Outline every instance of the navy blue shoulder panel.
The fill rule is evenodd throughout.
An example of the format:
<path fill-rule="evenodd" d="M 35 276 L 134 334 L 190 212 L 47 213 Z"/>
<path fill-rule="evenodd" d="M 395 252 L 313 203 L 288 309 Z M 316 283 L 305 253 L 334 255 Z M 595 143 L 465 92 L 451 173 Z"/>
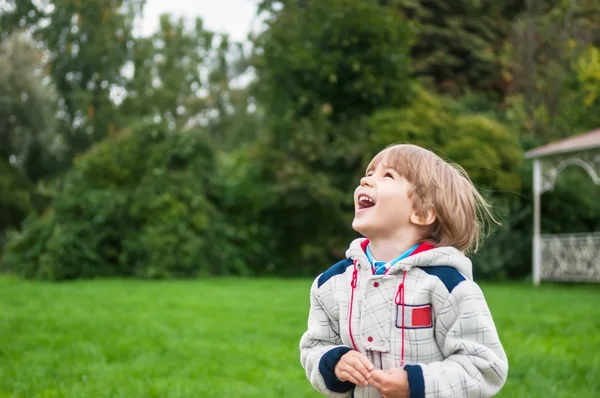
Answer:
<path fill-rule="evenodd" d="M 344 259 L 333 265 L 320 276 L 318 282 L 318 286 L 319 288 L 326 282 L 331 278 L 337 275 L 342 274 L 346 271 L 347 268 L 353 264 L 353 261 L 350 259 Z"/>
<path fill-rule="evenodd" d="M 437 276 L 444 284 L 447 289 L 450 294 L 456 286 L 466 279 L 459 271 L 452 267 L 448 266 L 430 266 L 428 267 L 418 267 L 423 271 L 431 275 Z"/>

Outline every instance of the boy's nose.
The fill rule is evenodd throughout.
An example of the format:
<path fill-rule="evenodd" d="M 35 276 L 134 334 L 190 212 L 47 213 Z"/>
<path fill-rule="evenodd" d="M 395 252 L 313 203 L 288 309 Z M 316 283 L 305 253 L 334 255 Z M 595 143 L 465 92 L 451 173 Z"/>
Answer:
<path fill-rule="evenodd" d="M 366 176 L 362 178 L 361 177 L 360 184 L 362 186 L 373 186 L 372 176 Z"/>

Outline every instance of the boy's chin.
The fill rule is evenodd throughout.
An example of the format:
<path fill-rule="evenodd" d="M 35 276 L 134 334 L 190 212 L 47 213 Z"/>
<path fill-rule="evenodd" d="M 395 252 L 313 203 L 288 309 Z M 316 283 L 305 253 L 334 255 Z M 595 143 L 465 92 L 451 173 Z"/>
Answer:
<path fill-rule="evenodd" d="M 359 221 L 361 220 L 354 219 L 352 226 L 353 229 L 360 234 L 368 238 L 369 232 L 371 229 L 367 223 L 363 222 Z"/>

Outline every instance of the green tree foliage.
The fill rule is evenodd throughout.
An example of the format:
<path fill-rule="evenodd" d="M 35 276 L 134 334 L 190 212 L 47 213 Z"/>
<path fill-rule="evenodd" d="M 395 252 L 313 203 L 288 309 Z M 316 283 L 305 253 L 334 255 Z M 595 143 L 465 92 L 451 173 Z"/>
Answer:
<path fill-rule="evenodd" d="M 461 165 L 480 187 L 492 192 L 513 191 L 520 191 L 520 180 L 518 172 L 522 156 L 518 137 L 515 133 L 508 130 L 497 121 L 484 115 L 472 114 L 458 114 L 441 98 L 431 93 L 421 90 L 410 107 L 385 110 L 375 113 L 370 120 L 370 130 L 371 134 L 369 154 L 393 143 L 413 143 L 432 150 L 444 158 Z"/>
<path fill-rule="evenodd" d="M 224 148 L 231 148 L 251 140 L 255 133 L 255 118 L 248 110 L 249 100 L 246 87 L 232 87 L 231 81 L 239 76 L 244 70 L 245 62 L 243 50 L 240 44 L 231 42 L 226 35 L 217 34 L 206 29 L 201 19 L 197 18 L 192 29 L 186 28 L 185 19 L 175 20 L 166 14 L 161 16 L 159 29 L 148 37 L 139 37 L 134 41 L 132 62 L 129 66 L 132 74 L 125 86 L 126 93 L 118 111 L 128 121 L 133 122 L 144 118 L 164 120 L 172 130 L 180 130 L 188 127 L 201 125 L 211 136 L 214 142 Z"/>
<path fill-rule="evenodd" d="M 502 74 L 502 60 L 500 56 L 503 44 L 507 37 L 510 27 L 510 22 L 524 7 L 523 0 L 486 1 L 474 0 L 461 1 L 449 0 L 391 0 L 384 3 L 395 3 L 415 23 L 417 34 L 415 44 L 411 49 L 411 54 L 415 64 L 415 70 L 419 77 L 437 91 L 457 96 L 473 91 L 483 92 L 492 97 L 502 96 L 505 91 L 505 84 Z"/>
<path fill-rule="evenodd" d="M 350 228 L 353 212 L 352 193 L 366 164 L 375 153 L 392 143 L 411 142 L 432 149 L 443 157 L 464 167 L 483 192 L 497 207 L 496 213 L 503 223 L 510 223 L 505 216 L 506 202 L 520 192 L 521 184 L 519 170 L 522 155 L 517 135 L 504 127 L 497 121 L 485 115 L 463 111 L 459 112 L 446 100 L 424 90 L 418 90 L 410 106 L 377 111 L 369 118 L 360 161 L 360 167 L 351 166 L 349 171 L 340 167 L 339 173 L 345 176 L 345 189 L 339 188 L 343 182 L 331 178 L 326 169 L 308 169 L 303 161 L 293 155 L 282 157 L 281 152 L 257 145 L 252 152 L 245 150 L 227 157 L 227 167 L 221 169 L 228 177 L 221 203 L 225 212 L 238 224 L 238 230 L 253 231 L 255 239 L 248 239 L 248 243 L 259 240 L 263 246 L 252 249 L 256 260 L 263 257 L 262 264 L 270 264 L 255 272 L 262 273 L 313 275 L 325 266 L 343 255 L 349 240 L 356 235 Z M 502 262 L 506 256 L 495 257 L 489 252 L 506 243 L 495 240 L 487 251 L 480 252 L 477 267 L 479 275 L 483 277 L 501 273 Z M 298 125 L 296 131 L 316 148 L 327 145 L 316 139 L 319 129 L 311 130 L 312 125 Z M 307 154 L 320 152 L 307 150 Z M 501 232 L 493 230 L 496 236 Z"/>
<path fill-rule="evenodd" d="M 30 213 L 41 208 L 45 202 L 32 183 L 51 173 L 60 153 L 60 147 L 54 127 L 53 118 L 55 94 L 42 69 L 40 60 L 41 54 L 25 36 L 18 31 L 0 42 L 0 250 L 3 245 L 3 238 L 7 229 L 18 228 L 22 220 Z"/>
<path fill-rule="evenodd" d="M 336 187 L 325 170 L 310 169 L 302 160 L 286 156 L 280 151 L 274 151 L 262 143 L 250 148 L 227 155 L 222 171 L 221 205 L 228 218 L 239 232 L 240 238 L 247 237 L 243 243 L 248 249 L 244 251 L 246 256 L 253 254 L 246 262 L 256 274 L 300 275 L 313 275 L 343 253 L 351 235 L 348 211 L 352 200 L 351 194 Z M 355 181 L 347 180 L 345 185 L 352 185 Z"/>
<path fill-rule="evenodd" d="M 34 210 L 35 198 L 35 193 L 33 187 L 21 170 L 11 165 L 4 159 L 0 157 L 0 248 L 2 245 L 4 231 L 9 228 L 16 228 L 24 218 Z"/>
<path fill-rule="evenodd" d="M 81 151 L 87 149 L 92 143 L 105 137 L 117 128 L 118 115 L 111 97 L 111 90 L 125 85 L 121 69 L 130 58 L 131 50 L 134 44 L 133 31 L 134 16 L 139 14 L 142 0 L 57 0 L 38 2 L 26 0 L 15 2 L 15 6 L 0 14 L 0 25 L 5 33 L 22 28 L 30 29 L 33 37 L 48 54 L 47 67 L 60 97 L 59 117 L 62 123 L 62 131 L 70 156 L 74 156 Z"/>
<path fill-rule="evenodd" d="M 15 166 L 23 169 L 26 177 L 34 181 L 49 173 L 60 152 L 60 138 L 55 131 L 54 117 L 56 96 L 53 88 L 42 68 L 41 58 L 42 54 L 26 36 L 20 32 L 16 32 L 0 43 L 0 157 Z"/>
<path fill-rule="evenodd" d="M 296 119 L 323 112 L 336 121 L 352 119 L 374 111 L 377 107 L 404 103 L 410 93 L 409 86 L 411 63 L 408 53 L 413 35 L 401 12 L 391 7 L 379 5 L 375 2 L 357 0 L 307 1 L 290 0 L 282 2 L 263 1 L 261 7 L 266 13 L 267 29 L 254 40 L 256 54 L 254 65 L 260 83 L 257 87 L 257 97 L 269 114 Z"/>
<path fill-rule="evenodd" d="M 600 44 L 600 3 L 594 0 L 570 1 L 554 1 L 528 0 L 526 9 L 513 23 L 509 39 L 504 48 L 505 77 L 509 83 L 509 96 L 503 105 L 507 110 L 507 116 L 512 117 L 516 127 L 523 130 L 524 147 L 539 145 L 597 127 L 600 120 L 596 117 L 597 113 L 591 105 L 587 84 L 594 61 L 591 46 Z"/>
<path fill-rule="evenodd" d="M 355 232 L 350 228 L 353 214 L 352 193 L 369 159 L 387 145 L 398 142 L 418 143 L 461 165 L 492 202 L 502 226 L 495 228 L 474 261 L 478 278 L 524 277 L 531 270 L 531 162 L 522 162 L 522 150 L 600 126 L 600 20 L 597 0 L 416 1 L 408 0 L 261 0 L 258 6 L 266 28 L 253 38 L 251 53 L 225 36 L 207 30 L 200 19 L 187 28 L 183 21 L 162 15 L 159 29 L 148 37 L 133 37 L 133 18 L 140 14 L 143 0 L 25 0 L 0 6 L 0 122 L 2 138 L 0 164 L 0 222 L 17 228 L 23 215 L 30 214 L 21 231 L 12 233 L 1 266 L 28 277 L 55 279 L 120 275 L 153 278 L 230 274 L 314 275 L 341 257 Z M 543 199 L 543 232 L 580 232 L 599 229 L 597 193 L 584 174 L 567 172 Z M 57 183 L 50 209 L 42 211 L 31 182 L 54 173 L 45 171 L 69 166 L 74 157 L 75 165 Z M 19 60 L 6 56 L 16 41 L 10 32 L 26 28 L 45 55 L 40 58 L 33 50 Z M 51 156 L 59 132 L 67 150 L 64 163 Z M 240 83 L 242 73 L 252 71 L 256 77 L 248 87 Z M 56 103 L 44 102 L 56 87 Z M 50 115 L 58 115 L 58 126 L 52 130 Z"/>
<path fill-rule="evenodd" d="M 512 203 L 521 191 L 521 177 L 519 171 L 522 160 L 522 153 L 517 134 L 507 129 L 495 119 L 484 114 L 469 112 L 430 92 L 420 89 L 411 106 L 406 108 L 381 110 L 372 116 L 369 123 L 370 145 L 364 163 L 368 162 L 370 154 L 386 146 L 396 143 L 413 143 L 432 150 L 446 160 L 458 164 L 466 170 L 469 176 L 484 195 L 493 205 L 496 218 L 502 223 L 501 227 L 491 224 L 487 231 L 490 235 L 481 250 L 475 256 L 476 273 L 478 277 L 506 276 L 504 267 L 507 261 L 514 260 L 514 255 L 523 253 L 514 250 L 516 242 L 520 237 L 508 212 Z"/>
<path fill-rule="evenodd" d="M 409 25 L 400 12 L 394 8 L 360 0 L 337 0 L 329 2 L 309 1 L 261 2 L 261 8 L 265 13 L 267 28 L 253 40 L 255 47 L 252 62 L 257 78 L 252 91 L 256 98 L 263 122 L 259 139 L 247 153 L 231 155 L 235 165 L 245 158 L 251 166 L 249 171 L 241 173 L 242 178 L 249 178 L 250 182 L 240 182 L 239 186 L 258 185 L 268 196 L 251 199 L 242 191 L 229 190 L 233 208 L 256 208 L 255 213 L 239 215 L 240 224 L 255 225 L 259 223 L 269 230 L 270 266 L 262 271 L 283 274 L 310 275 L 343 254 L 351 231 L 350 226 L 352 203 L 351 192 L 355 184 L 356 168 L 360 164 L 363 148 L 365 118 L 380 106 L 400 106 L 407 103 L 412 89 L 411 62 L 408 52 L 412 36 Z"/>
<path fill-rule="evenodd" d="M 211 192 L 211 179 L 216 167 L 214 152 L 203 134 L 195 131 L 171 135 L 165 125 L 148 125 L 144 124 L 117 138 L 109 138 L 78 159 L 53 200 L 53 209 L 45 214 L 29 218 L 23 231 L 15 234 L 9 241 L 2 263 L 2 268 L 27 277 L 58 280 L 107 276 L 132 276 L 148 278 L 181 277 L 243 273 L 244 268 L 229 237 L 233 232 L 223 220 Z"/>
<path fill-rule="evenodd" d="M 173 21 L 169 15 L 161 15 L 159 29 L 148 37 L 140 37 L 135 42 L 132 67 L 133 75 L 126 85 L 127 94 L 120 109 L 131 120 L 146 117 L 157 117 L 169 123 L 174 130 L 178 130 L 194 116 L 206 107 L 205 101 L 196 94 L 204 85 L 200 73 L 200 68 L 206 61 L 213 45 L 215 35 L 203 29 L 201 20 L 197 18 L 195 28 L 190 32 L 186 31 L 184 19 Z"/>
<path fill-rule="evenodd" d="M 593 47 L 600 39 L 600 11 L 598 2 L 592 0 L 572 1 L 553 1 L 527 0 L 523 11 L 511 22 L 508 39 L 503 46 L 502 59 L 504 66 L 503 76 L 507 84 L 507 95 L 503 102 L 495 104 L 485 104 L 486 109 L 495 114 L 510 129 L 519 133 L 521 145 L 525 150 L 571 135 L 581 133 L 600 126 L 598 107 L 594 97 L 594 87 L 595 64 Z M 531 194 L 532 190 L 532 170 L 531 161 L 523 162 L 519 173 L 523 182 L 522 195 L 516 196 L 502 207 L 505 211 L 504 224 L 488 241 L 486 262 L 494 264 L 496 276 L 523 277 L 531 273 L 531 247 L 533 206 Z M 568 173 L 561 178 L 553 191 L 544 195 L 542 199 L 542 233 L 579 232 L 593 231 L 600 211 L 589 199 L 597 197 L 588 177 Z"/>

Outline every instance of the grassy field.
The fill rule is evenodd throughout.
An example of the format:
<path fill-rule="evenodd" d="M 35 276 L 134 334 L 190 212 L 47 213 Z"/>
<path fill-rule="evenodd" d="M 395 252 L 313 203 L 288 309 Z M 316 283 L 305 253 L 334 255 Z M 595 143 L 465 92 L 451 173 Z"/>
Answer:
<path fill-rule="evenodd" d="M 104 281 L 55 284 L 31 283 L 0 277 L 0 397 L 128 397 L 220 397 L 319 397 L 311 389 L 299 364 L 298 341 L 306 323 L 309 280 L 251 280 L 173 281 L 168 282 Z M 535 289 L 528 284 L 482 285 L 510 360 L 509 380 L 500 397 L 600 397 L 600 288 L 596 286 L 545 286 Z"/>

